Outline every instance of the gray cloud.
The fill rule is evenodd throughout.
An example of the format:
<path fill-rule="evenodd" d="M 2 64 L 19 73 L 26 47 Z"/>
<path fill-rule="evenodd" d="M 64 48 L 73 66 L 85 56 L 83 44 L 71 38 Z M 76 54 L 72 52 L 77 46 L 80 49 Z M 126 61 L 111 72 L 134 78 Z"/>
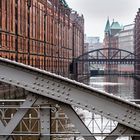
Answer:
<path fill-rule="evenodd" d="M 67 1 L 70 6 L 71 7 L 76 10 L 80 13 L 84 13 L 83 14 L 85 18 L 85 25 L 86 33 L 91 35 L 95 36 L 98 34 L 103 37 L 104 28 L 106 21 L 107 17 L 109 16 L 112 21 L 113 18 L 118 21 L 122 24 L 129 24 L 133 23 L 136 13 L 137 12 L 140 5 L 140 0 L 67 0 Z"/>

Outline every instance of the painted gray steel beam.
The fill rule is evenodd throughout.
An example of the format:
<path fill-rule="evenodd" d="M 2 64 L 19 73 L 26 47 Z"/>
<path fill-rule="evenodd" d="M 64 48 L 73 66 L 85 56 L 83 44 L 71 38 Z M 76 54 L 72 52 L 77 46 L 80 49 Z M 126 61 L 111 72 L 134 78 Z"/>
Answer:
<path fill-rule="evenodd" d="M 2 122 L 1 120 L 0 123 L 0 129 L 5 129 L 5 127 L 3 123 Z M 0 140 L 4 140 L 5 138 L 6 137 L 0 136 Z M 13 138 L 11 137 L 7 140 L 13 140 Z"/>
<path fill-rule="evenodd" d="M 96 140 L 96 138 L 92 135 L 90 131 L 81 119 L 77 114 L 73 108 L 69 105 L 65 104 L 60 104 L 60 106 L 66 114 L 71 121 L 71 123 L 75 125 L 75 126 L 79 131 L 81 134 L 84 134 L 88 136 L 82 136 L 87 140 Z"/>
<path fill-rule="evenodd" d="M 0 130 L 5 128 L 4 123 L 3 125 L 2 121 L 0 121 Z M 3 140 L 5 138 L 2 136 L 0 136 L 0 140 Z M 8 138 L 11 140 L 12 140 L 12 138 Z"/>
<path fill-rule="evenodd" d="M 1 118 L 0 120 L 0 130 L 3 129 L 5 129 L 5 124 Z M 3 136 L 0 136 L 0 140 L 4 138 Z M 12 136 L 11 138 L 10 136 L 9 140 L 13 140 Z"/>
<path fill-rule="evenodd" d="M 50 140 L 50 136 L 49 136 L 51 132 L 51 125 L 50 127 L 51 123 L 50 124 L 51 116 L 51 112 L 49 111 L 52 111 L 48 108 L 49 109 L 44 108 L 46 109 L 40 109 L 40 121 L 41 129 L 40 127 L 41 131 L 41 135 L 40 140 Z M 47 134 L 49 135 L 46 135 Z"/>
<path fill-rule="evenodd" d="M 0 81 L 4 82 L 21 87 L 28 91 L 56 100 L 60 102 L 66 103 L 70 105 L 74 105 L 90 111 L 96 113 L 103 115 L 103 116 L 119 122 L 119 123 L 134 129 L 140 131 L 140 107 L 137 105 L 124 100 L 104 92 L 102 92 L 86 85 L 77 82 L 45 71 L 28 66 L 0 58 Z"/>
<path fill-rule="evenodd" d="M 38 98 L 34 95 L 28 94 L 28 95 L 25 102 L 19 107 L 22 107 L 18 109 L 16 113 L 15 113 L 13 117 L 4 128 L 2 128 L 4 127 L 0 128 L 0 133 L 1 137 L 2 135 L 4 136 L 0 138 L 0 140 L 6 140 L 14 130 L 25 115 L 28 111 L 29 109 L 29 107 L 31 107 L 37 99 Z M 28 108 L 23 108 L 26 107 Z"/>
<path fill-rule="evenodd" d="M 124 136 L 128 135 L 132 135 L 135 134 L 136 130 L 130 128 L 126 126 L 119 124 L 118 124 L 116 128 L 108 135 L 110 136 L 108 136 L 103 140 L 115 140 L 122 135 L 126 135 Z"/>
<path fill-rule="evenodd" d="M 5 127 L 2 122 L 1 120 L 0 122 L 0 129 L 4 129 Z"/>

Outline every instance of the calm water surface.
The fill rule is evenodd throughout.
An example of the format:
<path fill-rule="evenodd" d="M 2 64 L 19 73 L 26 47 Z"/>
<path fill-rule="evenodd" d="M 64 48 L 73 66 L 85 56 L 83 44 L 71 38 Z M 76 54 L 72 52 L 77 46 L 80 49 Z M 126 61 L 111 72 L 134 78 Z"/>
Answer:
<path fill-rule="evenodd" d="M 90 80 L 90 85 L 93 87 L 98 89 L 109 93 L 114 95 L 122 97 L 124 99 L 130 100 L 133 99 L 139 99 L 140 97 L 139 98 L 139 93 L 138 91 L 140 90 L 139 86 L 140 88 L 140 82 L 136 80 L 132 77 L 113 76 L 100 76 L 96 77 L 91 77 Z"/>
<path fill-rule="evenodd" d="M 91 86 L 99 90 L 101 90 L 107 92 L 116 96 L 120 96 L 122 98 L 126 100 L 131 100 L 129 101 L 136 99 L 140 99 L 140 93 L 139 95 L 140 87 L 140 82 L 136 80 L 132 77 L 115 76 L 98 76 L 96 77 L 91 77 L 90 80 L 90 86 Z M 130 140 L 130 138 L 126 137 L 122 137 L 120 138 L 116 139 L 118 140 Z M 98 140 L 102 140 L 102 138 L 97 138 Z M 102 124 L 105 125 L 105 123 Z M 98 129 L 96 128 L 95 128 L 96 130 Z"/>

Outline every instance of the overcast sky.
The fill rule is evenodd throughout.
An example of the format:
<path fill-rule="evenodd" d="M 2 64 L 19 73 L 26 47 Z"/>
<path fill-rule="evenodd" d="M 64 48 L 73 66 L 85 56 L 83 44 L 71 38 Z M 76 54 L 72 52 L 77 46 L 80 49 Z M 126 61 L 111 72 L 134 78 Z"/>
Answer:
<path fill-rule="evenodd" d="M 135 16 L 140 6 L 140 0 L 66 0 L 70 8 L 74 9 L 75 10 L 79 12 L 77 13 L 83 14 L 85 19 L 85 32 L 87 35 L 88 36 L 100 36 L 102 39 L 104 35 L 104 30 L 107 18 L 108 16 L 110 20 L 111 23 L 113 19 L 123 25 L 134 23 Z"/>

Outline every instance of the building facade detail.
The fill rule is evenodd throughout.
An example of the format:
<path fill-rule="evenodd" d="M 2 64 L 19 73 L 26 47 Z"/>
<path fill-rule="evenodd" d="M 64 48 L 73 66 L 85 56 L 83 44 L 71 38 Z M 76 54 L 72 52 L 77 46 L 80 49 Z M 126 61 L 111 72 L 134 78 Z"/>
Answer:
<path fill-rule="evenodd" d="M 42 0 L 26 0 L 28 1 L 22 0 L 0 0 L 0 57 L 6 58 L 42 69 L 55 73 L 65 76 L 69 77 L 69 65 L 72 61 L 73 57 L 77 57 L 83 53 L 84 44 L 83 40 L 84 36 L 84 17 L 76 13 L 78 12 L 73 12 L 68 6 L 65 0 L 50 0 L 46 1 Z"/>
<path fill-rule="evenodd" d="M 135 20 L 134 35 L 134 52 L 136 56 L 135 58 L 139 60 L 140 59 L 139 55 L 140 57 L 140 33 L 139 35 L 140 29 L 140 9 L 139 9 L 136 16 Z M 135 74 L 138 75 L 140 74 L 140 62 L 136 62 L 138 63 L 135 63 L 135 69 L 134 67 L 135 71 Z"/>
<path fill-rule="evenodd" d="M 130 24 L 128 25 L 122 26 L 117 22 L 113 21 L 111 25 L 110 24 L 110 23 L 108 18 L 105 28 L 104 47 L 107 48 L 116 48 L 128 51 L 132 53 L 134 53 L 134 24 Z M 117 64 L 111 65 L 107 64 L 106 66 L 106 70 L 111 69 L 113 71 L 115 71 L 120 74 L 125 74 L 134 73 L 134 69 L 133 64 L 131 65 L 123 64 L 119 65 Z M 111 58 L 111 56 L 115 55 L 116 52 L 112 51 L 111 51 L 108 53 L 104 55 L 109 56 L 107 57 Z M 120 55 L 122 55 L 126 56 L 127 51 L 126 53 L 125 51 Z M 119 55 L 116 55 L 117 58 Z"/>

